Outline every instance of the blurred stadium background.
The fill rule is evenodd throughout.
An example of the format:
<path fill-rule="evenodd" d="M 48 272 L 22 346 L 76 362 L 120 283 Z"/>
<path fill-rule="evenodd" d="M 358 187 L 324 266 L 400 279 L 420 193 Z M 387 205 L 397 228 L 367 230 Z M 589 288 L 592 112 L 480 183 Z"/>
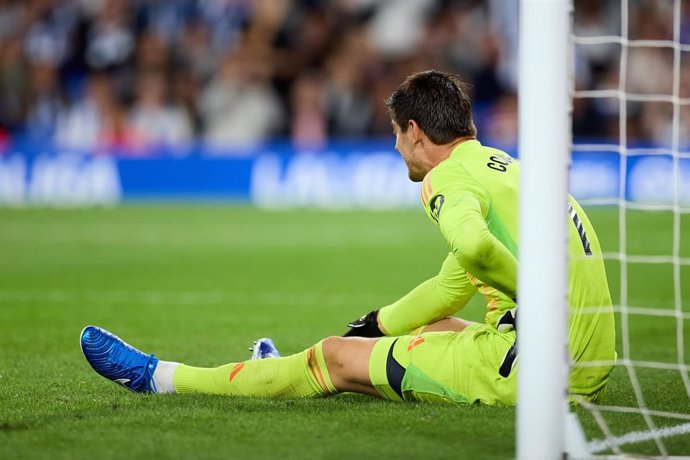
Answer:
<path fill-rule="evenodd" d="M 408 181 L 405 167 L 398 155 L 383 101 L 406 75 L 429 67 L 454 72 L 470 83 L 480 141 L 517 155 L 517 0 L 0 0 L 0 458 L 121 456 L 123 445 L 131 457 L 188 458 L 333 458 L 448 458 L 462 452 L 469 458 L 508 458 L 514 454 L 514 409 L 471 406 L 466 412 L 436 405 L 394 405 L 346 395 L 332 400 L 277 402 L 205 397 L 149 399 L 126 394 L 91 373 L 75 344 L 79 329 L 90 322 L 108 327 L 146 351 L 204 366 L 245 358 L 246 348 L 257 336 L 272 335 L 284 353 L 296 352 L 323 336 L 341 333 L 345 322 L 393 300 L 436 272 L 447 249 L 419 208 L 419 186 Z M 588 204 L 668 205 L 673 204 L 672 103 L 627 102 L 626 149 L 648 149 L 627 158 L 625 197 L 620 196 L 619 98 L 574 98 L 571 193 Z M 626 91 L 642 94 L 672 94 L 673 52 L 667 48 L 629 48 Z M 627 211 L 627 250 L 632 254 L 669 256 L 673 250 L 674 214 L 669 206 L 658 212 Z M 621 45 L 575 45 L 575 90 L 619 89 Z M 674 305 L 673 264 L 629 264 L 626 297 L 631 305 L 670 310 Z M 635 360 L 675 361 L 678 320 L 671 315 L 630 319 L 631 349 Z M 630 0 L 629 38 L 643 40 L 673 39 L 673 0 Z M 677 371 L 641 369 L 638 374 L 649 408 L 690 414 L 684 386 Z M 579 37 L 621 35 L 621 0 L 575 0 L 574 31 Z M 690 104 L 680 105 L 679 199 L 682 206 L 680 256 L 690 259 Z M 619 251 L 621 234 L 617 208 L 602 206 L 588 208 L 606 251 Z M 615 406 L 637 405 L 625 370 L 616 370 L 607 402 Z M 613 414 L 607 419 L 616 435 L 649 428 L 640 415 Z M 682 52 L 680 98 L 690 98 L 690 53 Z M 614 304 L 620 301 L 620 261 L 607 261 Z M 690 44 L 690 0 L 681 2 L 681 43 Z M 687 434 L 666 441 L 671 454 L 688 454 Z M 603 438 L 593 418 L 579 411 L 589 440 Z M 482 301 L 477 297 L 462 315 L 475 320 L 483 318 Z M 658 455 L 655 443 L 638 442 L 633 453 Z M 690 287 L 682 282 L 683 312 L 690 313 Z M 686 358 L 690 359 L 688 320 L 684 321 Z M 681 279 L 690 277 L 685 263 Z"/>
<path fill-rule="evenodd" d="M 2 0 L 0 10 L 0 204 L 99 204 L 146 198 L 225 199 L 271 205 L 415 207 L 417 190 L 400 175 L 400 161 L 393 157 L 390 123 L 382 102 L 402 78 L 416 70 L 432 68 L 456 72 L 472 85 L 476 124 L 483 142 L 515 152 L 517 129 L 516 101 L 517 3 L 500 0 L 285 0 L 263 1 L 239 0 Z M 575 153 L 572 190 L 579 199 L 617 197 L 618 154 L 614 151 Z M 627 91 L 646 94 L 671 94 L 673 50 L 634 47 L 629 54 Z M 577 98 L 573 105 L 574 142 L 618 143 L 618 100 Z M 627 134 L 628 146 L 669 148 L 671 141 L 671 103 L 629 103 Z M 576 86 L 577 90 L 618 88 L 620 45 L 576 46 Z M 629 39 L 672 40 L 672 1 L 638 0 L 630 8 Z M 620 1 L 576 0 L 573 31 L 578 35 L 620 35 Z M 632 199 L 669 199 L 670 158 L 638 158 L 651 173 L 640 175 L 632 161 L 629 169 Z M 681 114 L 681 146 L 690 144 L 690 106 L 684 105 Z M 681 97 L 690 97 L 690 57 L 683 56 Z M 690 6 L 684 1 L 681 42 L 690 42 Z M 690 173 L 686 162 L 682 164 L 683 200 L 690 200 Z"/>

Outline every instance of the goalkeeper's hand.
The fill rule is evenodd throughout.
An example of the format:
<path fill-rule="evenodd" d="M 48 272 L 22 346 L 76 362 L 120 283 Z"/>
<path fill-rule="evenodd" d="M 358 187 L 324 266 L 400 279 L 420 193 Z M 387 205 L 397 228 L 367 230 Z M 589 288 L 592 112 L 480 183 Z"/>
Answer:
<path fill-rule="evenodd" d="M 378 327 L 378 310 L 374 310 L 358 319 L 347 324 L 350 328 L 344 335 L 344 337 L 368 337 L 370 338 L 381 337 L 385 335 Z"/>

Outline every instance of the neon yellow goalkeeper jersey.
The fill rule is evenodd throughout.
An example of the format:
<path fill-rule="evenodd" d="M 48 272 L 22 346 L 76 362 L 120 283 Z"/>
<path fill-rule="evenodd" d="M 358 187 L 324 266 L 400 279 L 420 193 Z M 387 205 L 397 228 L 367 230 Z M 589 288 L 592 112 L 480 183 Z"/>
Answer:
<path fill-rule="evenodd" d="M 450 247 L 450 252 L 439 274 L 421 285 L 394 304 L 382 309 L 379 316 L 384 329 L 390 334 L 401 333 L 453 314 L 460 310 L 478 290 L 485 297 L 487 305 L 486 323 L 495 325 L 506 312 L 516 307 L 517 268 L 519 162 L 500 150 L 482 146 L 477 140 L 460 143 L 449 157 L 427 174 L 422 184 L 422 202 L 428 216 L 440 230 Z M 615 330 L 609 290 L 599 241 L 585 213 L 573 198 L 569 197 L 570 234 L 569 239 L 569 300 L 570 306 L 569 343 L 573 361 L 615 360 Z M 607 369 L 575 368 L 571 373 L 571 386 L 591 387 Z M 406 321 L 402 312 L 413 312 Z"/>

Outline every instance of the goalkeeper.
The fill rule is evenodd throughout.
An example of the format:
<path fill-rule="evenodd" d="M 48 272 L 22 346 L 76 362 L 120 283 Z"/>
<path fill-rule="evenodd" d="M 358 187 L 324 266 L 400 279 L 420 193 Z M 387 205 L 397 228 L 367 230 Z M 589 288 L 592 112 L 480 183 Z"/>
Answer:
<path fill-rule="evenodd" d="M 386 101 L 396 139 L 396 147 L 407 165 L 411 181 L 422 182 L 422 202 L 427 214 L 448 242 L 450 251 L 437 276 L 420 284 L 403 298 L 350 324 L 346 337 L 330 337 L 293 356 L 232 363 L 215 368 L 198 368 L 156 358 L 138 351 L 108 332 L 90 325 L 82 331 L 81 346 L 88 361 L 98 373 L 137 392 L 172 393 L 195 392 L 232 395 L 306 397 L 352 391 L 393 400 L 431 400 L 462 403 L 515 404 L 517 351 L 516 308 L 518 197 L 519 163 L 504 152 L 483 146 L 477 141 L 469 100 L 460 81 L 455 77 L 435 70 L 410 75 Z M 580 206 L 570 197 L 568 210 L 571 221 L 569 282 L 570 314 L 568 340 L 572 361 L 611 361 L 615 360 L 613 315 L 601 250 L 594 230 Z M 596 402 L 602 395 L 612 368 L 611 364 L 594 367 L 573 366 L 569 379 L 569 393 Z M 478 290 L 486 298 L 487 312 L 484 324 L 472 323 L 454 317 Z"/>

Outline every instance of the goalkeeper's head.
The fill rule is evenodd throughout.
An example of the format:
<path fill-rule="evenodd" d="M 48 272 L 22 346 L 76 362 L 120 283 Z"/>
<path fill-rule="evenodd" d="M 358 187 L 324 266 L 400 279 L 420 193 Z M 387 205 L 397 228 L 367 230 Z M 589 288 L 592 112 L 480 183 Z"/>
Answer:
<path fill-rule="evenodd" d="M 467 94 L 467 87 L 457 76 L 434 70 L 430 70 L 410 75 L 398 86 L 386 102 L 396 138 L 396 149 L 400 152 L 408 166 L 410 179 L 414 181 L 421 181 L 429 170 L 440 161 L 439 153 L 449 151 L 446 147 L 455 145 L 462 140 L 473 139 L 476 135 L 476 128 L 473 121 L 470 100 Z"/>

